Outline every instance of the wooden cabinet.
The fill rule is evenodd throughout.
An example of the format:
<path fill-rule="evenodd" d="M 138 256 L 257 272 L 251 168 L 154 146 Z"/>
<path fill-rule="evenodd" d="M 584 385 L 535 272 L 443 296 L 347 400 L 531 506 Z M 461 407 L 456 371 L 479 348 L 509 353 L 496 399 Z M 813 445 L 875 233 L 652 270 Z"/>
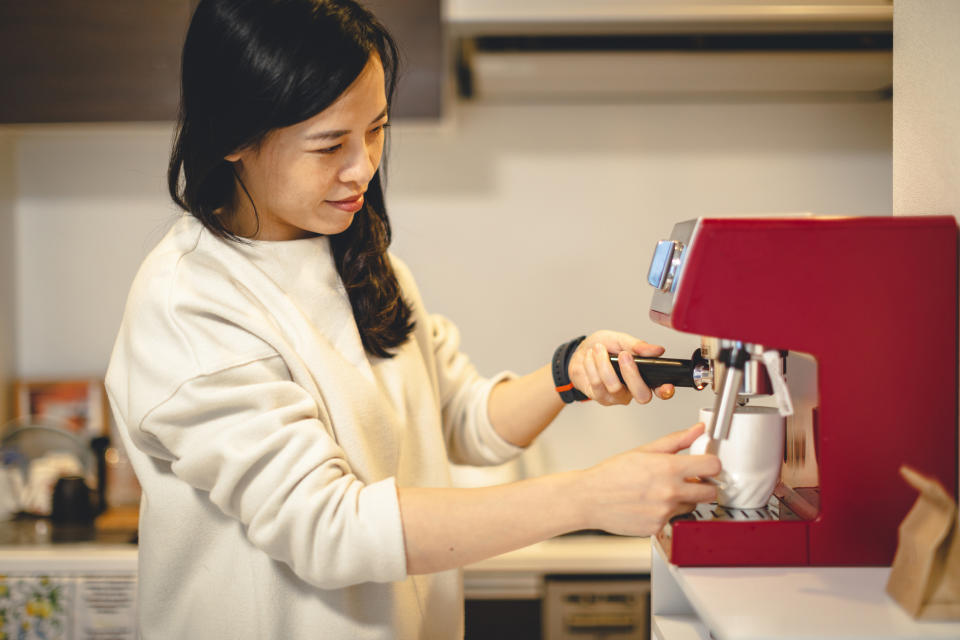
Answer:
<path fill-rule="evenodd" d="M 180 53 L 193 2 L 189 0 L 152 0 L 148 2 L 133 2 L 129 0 L 41 0 L 0 2 L 0 72 L 4 85 L 4 99 L 0 101 L 0 121 L 10 123 L 37 122 L 144 121 L 171 120 L 176 116 L 179 94 L 179 67 Z"/>
<path fill-rule="evenodd" d="M 372 10 L 390 31 L 400 48 L 402 64 L 400 80 L 392 116 L 403 118 L 437 118 L 441 116 L 444 78 L 444 32 L 441 17 L 441 0 L 367 0 L 364 4 Z"/>
<path fill-rule="evenodd" d="M 13 0 L 0 3 L 0 75 L 4 83 L 0 108 L 0 123 L 93 122 L 122 121 L 168 121 L 176 117 L 179 95 L 179 67 L 182 44 L 196 0 L 154 0 L 139 2 L 128 0 Z M 394 34 L 403 49 L 406 63 L 394 112 L 397 117 L 439 117 L 441 104 L 441 21 L 440 0 L 380 0 L 368 4 Z"/>

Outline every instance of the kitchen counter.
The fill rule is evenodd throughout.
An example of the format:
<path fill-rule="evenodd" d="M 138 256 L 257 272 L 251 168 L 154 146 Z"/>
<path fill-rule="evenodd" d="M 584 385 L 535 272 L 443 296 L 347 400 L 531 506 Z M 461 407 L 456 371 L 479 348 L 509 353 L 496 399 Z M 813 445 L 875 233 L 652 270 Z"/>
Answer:
<path fill-rule="evenodd" d="M 59 637 L 80 639 L 111 638 L 118 640 L 136 640 L 137 546 L 132 542 L 134 532 L 127 527 L 112 527 L 109 520 L 98 520 L 99 527 L 57 526 L 45 518 L 20 516 L 13 520 L 0 522 L 0 608 L 5 613 L 0 618 L 0 636 L 33 639 Z"/>
<path fill-rule="evenodd" d="M 86 624 L 86 628 L 108 629 L 117 639 L 134 640 L 137 546 L 130 541 L 130 532 L 97 531 L 91 538 L 69 542 L 53 541 L 53 525 L 44 519 L 21 519 L 13 522 L 0 522 L 0 585 L 9 585 L 8 591 L 31 592 L 59 589 L 63 595 L 49 601 L 67 603 L 52 615 L 63 625 L 72 625 L 76 632 L 72 637 L 88 637 L 75 630 Z M 646 538 L 630 538 L 600 534 L 582 534 L 558 537 L 470 565 L 464 569 L 464 589 L 469 613 L 471 606 L 497 605 L 498 600 L 520 601 L 522 605 L 538 612 L 549 590 L 548 577 L 560 574 L 582 576 L 590 582 L 599 574 L 641 578 L 640 584 L 647 588 L 650 568 L 650 541 Z M 29 610 L 17 613 L 26 622 Z"/>
<path fill-rule="evenodd" d="M 539 598 L 541 593 L 543 576 L 550 574 L 649 574 L 651 563 L 649 538 L 636 538 L 599 534 L 561 536 L 491 558 L 465 567 L 465 590 L 468 597 L 481 598 L 504 597 Z M 109 563 L 117 563 L 125 570 L 136 566 L 136 546 L 133 542 L 135 532 L 125 528 L 108 528 L 86 529 L 55 527 L 46 519 L 22 518 L 17 520 L 0 522 L 0 569 L 7 572 L 36 567 L 38 562 L 44 566 L 70 568 L 64 565 L 94 566 L 98 563 L 85 560 L 98 558 Z"/>
<path fill-rule="evenodd" d="M 868 638 L 874 640 L 913 638 L 960 638 L 960 622 L 915 621 L 885 593 L 890 567 L 678 567 L 667 562 L 662 548 L 655 542 L 652 559 L 653 600 L 651 614 L 653 637 L 663 640 L 758 640 L 783 639 L 788 640 Z"/>
<path fill-rule="evenodd" d="M 136 531 L 128 528 L 59 526 L 52 524 L 49 519 L 21 516 L 15 519 L 0 522 L 0 574 L 32 573 L 110 573 L 114 572 L 135 573 L 137 568 L 137 548 L 134 542 Z"/>
<path fill-rule="evenodd" d="M 476 599 L 537 599 L 543 596 L 544 577 L 548 575 L 648 575 L 651 567 L 651 547 L 649 538 L 634 538 L 595 533 L 582 533 L 550 539 L 467 566 L 464 570 L 465 597 Z M 96 567 L 126 571 L 136 571 L 135 516 L 121 512 L 109 512 L 98 518 L 96 528 L 54 526 L 48 519 L 24 517 L 0 523 L 0 572 L 13 573 L 21 571 L 81 571 Z"/>
<path fill-rule="evenodd" d="M 71 543 L 59 545 L 27 547 L 9 546 L 0 547 L 0 574 L 29 574 L 33 575 L 50 574 L 135 574 L 137 570 L 137 546 L 130 544 Z"/>

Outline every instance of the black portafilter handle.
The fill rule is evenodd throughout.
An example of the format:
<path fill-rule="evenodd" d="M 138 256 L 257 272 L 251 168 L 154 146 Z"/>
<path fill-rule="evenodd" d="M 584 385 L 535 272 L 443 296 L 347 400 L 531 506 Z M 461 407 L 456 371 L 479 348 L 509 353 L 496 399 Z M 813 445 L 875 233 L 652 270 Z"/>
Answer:
<path fill-rule="evenodd" d="M 654 389 L 664 384 L 671 384 L 677 387 L 688 387 L 700 390 L 710 384 L 711 379 L 709 375 L 710 369 L 709 363 L 702 356 L 699 348 L 693 354 L 691 359 L 675 359 L 671 358 L 634 356 L 634 361 L 637 365 L 642 379 L 650 389 Z M 611 353 L 610 360 L 619 379 L 624 382 L 616 355 Z"/>

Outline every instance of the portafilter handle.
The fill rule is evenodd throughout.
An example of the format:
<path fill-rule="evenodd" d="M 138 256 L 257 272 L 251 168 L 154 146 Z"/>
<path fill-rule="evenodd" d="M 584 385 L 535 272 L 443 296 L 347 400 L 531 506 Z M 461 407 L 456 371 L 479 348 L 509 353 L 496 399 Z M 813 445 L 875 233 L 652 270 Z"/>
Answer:
<path fill-rule="evenodd" d="M 710 385 L 712 381 L 712 369 L 708 361 L 701 356 L 701 352 L 698 348 L 689 359 L 678 359 L 658 357 L 648 357 L 634 356 L 634 361 L 637 365 L 641 377 L 650 389 L 654 389 L 664 384 L 671 384 L 677 387 L 688 387 L 700 390 Z M 610 361 L 620 381 L 624 382 L 616 354 L 610 354 Z"/>

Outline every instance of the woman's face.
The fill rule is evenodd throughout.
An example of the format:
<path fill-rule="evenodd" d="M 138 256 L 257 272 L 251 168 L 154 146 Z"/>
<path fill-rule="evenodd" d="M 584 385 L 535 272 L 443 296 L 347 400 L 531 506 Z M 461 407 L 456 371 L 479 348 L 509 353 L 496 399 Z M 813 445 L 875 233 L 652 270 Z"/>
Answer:
<path fill-rule="evenodd" d="M 225 157 L 235 165 L 236 172 L 249 194 L 249 199 L 238 183 L 235 196 L 236 210 L 228 213 L 226 227 L 239 236 L 270 241 L 298 239 L 317 234 L 331 235 L 345 231 L 364 204 L 363 194 L 379 166 L 384 144 L 384 126 L 387 121 L 384 72 L 378 56 L 373 55 L 361 73 L 340 97 L 325 110 L 303 122 L 270 132 L 259 145 L 242 149 Z M 256 207 L 256 215 L 250 201 L 251 197 Z"/>

